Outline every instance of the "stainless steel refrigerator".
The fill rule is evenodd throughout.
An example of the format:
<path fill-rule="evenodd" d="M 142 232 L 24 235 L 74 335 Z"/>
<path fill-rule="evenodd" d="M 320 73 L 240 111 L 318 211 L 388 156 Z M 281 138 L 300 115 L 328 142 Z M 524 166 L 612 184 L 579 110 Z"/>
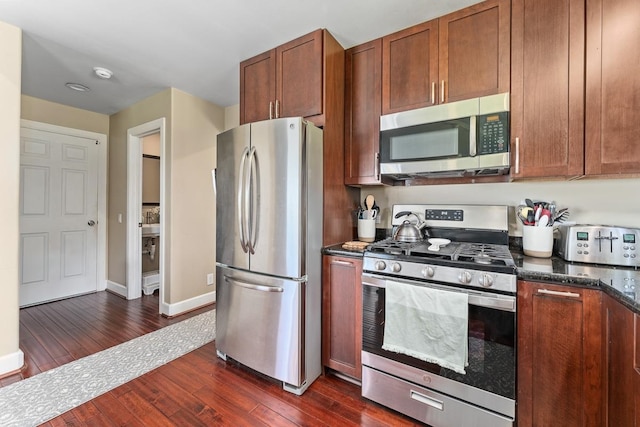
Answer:
<path fill-rule="evenodd" d="M 323 212 L 323 165 L 322 130 L 301 118 L 283 118 L 242 125 L 217 136 L 217 166 L 215 170 L 216 208 L 216 345 L 218 356 L 224 359 L 230 358 L 252 369 L 283 382 L 283 389 L 299 395 L 321 374 L 321 255 Z"/>

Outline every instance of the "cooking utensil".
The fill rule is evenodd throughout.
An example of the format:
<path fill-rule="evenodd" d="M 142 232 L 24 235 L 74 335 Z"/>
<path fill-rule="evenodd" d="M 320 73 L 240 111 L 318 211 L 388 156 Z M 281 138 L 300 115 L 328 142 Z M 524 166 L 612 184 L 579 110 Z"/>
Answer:
<path fill-rule="evenodd" d="M 530 214 L 533 215 L 533 209 L 525 205 L 519 205 L 516 209 L 516 213 L 521 222 L 525 225 L 531 225 L 529 220 L 528 218 Z"/>
<path fill-rule="evenodd" d="M 373 195 L 370 194 L 366 196 L 364 202 L 364 206 L 366 210 L 370 210 L 373 209 L 375 203 L 375 199 Z"/>
<path fill-rule="evenodd" d="M 393 235 L 393 240 L 404 242 L 417 242 L 423 240 L 422 228 L 426 227 L 426 222 L 420 220 L 419 216 L 413 212 L 403 211 L 396 214 L 394 218 L 399 218 L 403 216 L 407 216 L 407 218 L 395 231 Z M 413 224 L 409 218 L 414 215 L 417 220 L 418 224 Z"/>
<path fill-rule="evenodd" d="M 527 198 L 526 200 L 525 198 L 525 204 L 530 208 L 535 209 L 535 205 L 532 200 Z"/>
<path fill-rule="evenodd" d="M 535 214 L 534 219 L 535 225 L 538 225 L 542 211 L 542 207 L 541 206 L 537 206 L 535 210 Z"/>
<path fill-rule="evenodd" d="M 553 222 L 557 222 L 561 223 L 565 221 L 569 218 L 570 213 L 567 208 L 559 209 L 556 215 L 553 219 Z"/>
<path fill-rule="evenodd" d="M 549 217 L 550 216 L 542 214 L 537 224 L 537 226 L 541 227 L 545 227 L 549 225 Z"/>
<path fill-rule="evenodd" d="M 430 245 L 427 250 L 434 251 L 439 251 L 441 246 L 442 247 L 447 245 L 452 242 L 448 239 L 440 238 L 431 238 L 427 240 L 430 244 Z"/>

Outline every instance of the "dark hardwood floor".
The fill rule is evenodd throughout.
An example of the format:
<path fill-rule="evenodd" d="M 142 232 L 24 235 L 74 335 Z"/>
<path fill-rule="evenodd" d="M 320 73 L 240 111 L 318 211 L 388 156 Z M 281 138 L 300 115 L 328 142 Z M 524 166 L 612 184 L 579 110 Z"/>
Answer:
<path fill-rule="evenodd" d="M 415 421 L 361 398 L 359 387 L 330 375 L 321 376 L 301 397 L 285 392 L 277 382 L 254 373 L 233 363 L 226 363 L 216 357 L 215 343 L 210 343 L 92 400 L 48 422 L 45 426 L 202 426 L 220 425 L 239 426 L 409 426 L 418 425 Z M 137 300 L 128 301 L 106 292 L 97 293 L 27 308 L 20 310 L 20 346 L 24 353 L 27 366 L 23 372 L 0 380 L 1 387 L 12 383 L 212 309 L 210 306 L 170 319 L 158 315 L 158 295 L 143 297 Z"/>

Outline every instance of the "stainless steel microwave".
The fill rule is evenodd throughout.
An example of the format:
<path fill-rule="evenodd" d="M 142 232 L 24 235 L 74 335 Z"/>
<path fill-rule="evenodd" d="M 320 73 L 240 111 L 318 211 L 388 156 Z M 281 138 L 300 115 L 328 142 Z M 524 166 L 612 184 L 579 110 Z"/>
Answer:
<path fill-rule="evenodd" d="M 450 177 L 499 175 L 508 173 L 510 165 L 509 146 L 509 94 L 505 93 L 380 116 L 380 171 L 382 176 L 398 180 L 404 180 L 419 177 Z"/>

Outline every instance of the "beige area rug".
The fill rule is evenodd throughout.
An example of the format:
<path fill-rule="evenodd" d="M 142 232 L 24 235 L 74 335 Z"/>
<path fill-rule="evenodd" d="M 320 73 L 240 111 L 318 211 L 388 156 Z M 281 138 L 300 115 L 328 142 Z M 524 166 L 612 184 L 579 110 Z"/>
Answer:
<path fill-rule="evenodd" d="M 215 309 L 201 314 L 94 354 L 31 377 L 0 389 L 0 426 L 14 426 L 18 427 L 37 426 L 129 381 L 169 362 L 214 340 L 216 328 L 215 321 Z"/>

